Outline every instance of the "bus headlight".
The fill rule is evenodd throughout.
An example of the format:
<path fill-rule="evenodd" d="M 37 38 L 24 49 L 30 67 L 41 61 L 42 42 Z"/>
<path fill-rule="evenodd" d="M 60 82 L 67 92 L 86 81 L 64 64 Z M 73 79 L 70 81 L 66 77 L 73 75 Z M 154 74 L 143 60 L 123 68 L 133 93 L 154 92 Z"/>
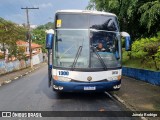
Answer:
<path fill-rule="evenodd" d="M 67 82 L 71 81 L 71 79 L 66 77 L 58 76 L 58 80 L 61 81 Z"/>
<path fill-rule="evenodd" d="M 121 80 L 121 75 L 117 76 L 115 76 L 107 78 L 108 81 L 119 80 Z"/>

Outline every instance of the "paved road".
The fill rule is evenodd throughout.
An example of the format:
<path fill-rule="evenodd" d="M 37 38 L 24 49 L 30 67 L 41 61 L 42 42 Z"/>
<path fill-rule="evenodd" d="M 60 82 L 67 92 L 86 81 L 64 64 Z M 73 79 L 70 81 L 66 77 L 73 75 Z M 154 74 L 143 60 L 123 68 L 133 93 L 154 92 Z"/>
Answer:
<path fill-rule="evenodd" d="M 0 87 L 0 110 L 3 111 L 97 111 L 101 110 L 112 111 L 120 111 L 125 110 L 124 106 L 114 100 L 104 93 L 100 94 L 79 94 L 81 93 L 73 94 L 64 94 L 60 95 L 52 91 L 52 89 L 47 87 L 47 66 L 44 67 L 18 80 L 16 80 L 11 83 Z M 117 119 L 124 120 L 133 120 L 133 118 L 94 118 L 91 117 L 87 118 L 77 118 L 81 120 L 85 119 L 86 120 L 90 119 L 94 120 L 101 119 L 107 120 L 108 119 L 113 119 L 119 120 Z M 58 119 L 62 119 L 66 120 L 67 119 L 72 119 L 70 118 L 55 118 Z"/>

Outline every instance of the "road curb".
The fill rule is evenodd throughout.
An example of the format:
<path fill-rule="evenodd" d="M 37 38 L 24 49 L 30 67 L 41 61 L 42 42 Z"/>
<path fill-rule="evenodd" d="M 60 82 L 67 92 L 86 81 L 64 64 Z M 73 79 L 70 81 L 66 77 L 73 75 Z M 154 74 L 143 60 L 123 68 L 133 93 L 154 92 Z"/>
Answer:
<path fill-rule="evenodd" d="M 113 94 L 113 97 L 121 103 L 126 106 L 126 108 L 130 109 L 131 111 L 135 111 L 135 109 L 130 105 L 122 99 L 115 94 Z"/>
<path fill-rule="evenodd" d="M 133 106 L 129 104 L 115 94 L 111 94 L 107 92 L 104 92 L 108 95 L 111 96 L 112 100 L 114 98 L 115 99 L 121 103 L 128 109 L 134 112 L 135 111 L 136 111 Z M 140 116 L 141 120 L 150 120 L 145 117 L 141 117 Z"/>
<path fill-rule="evenodd" d="M 45 64 L 47 63 L 42 63 L 41 65 L 34 68 L 33 69 L 26 72 L 25 73 L 18 76 L 16 76 L 12 79 L 7 80 L 3 81 L 0 85 L 0 87 L 6 84 L 8 84 L 12 82 L 14 80 L 16 80 L 22 77 L 27 75 L 32 72 L 36 70 Z"/>

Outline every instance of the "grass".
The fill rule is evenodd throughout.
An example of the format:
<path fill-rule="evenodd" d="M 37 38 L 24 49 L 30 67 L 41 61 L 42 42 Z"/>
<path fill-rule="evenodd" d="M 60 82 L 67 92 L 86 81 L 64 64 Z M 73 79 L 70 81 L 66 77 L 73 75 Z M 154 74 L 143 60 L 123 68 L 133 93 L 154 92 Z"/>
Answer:
<path fill-rule="evenodd" d="M 133 58 L 129 58 L 129 56 L 127 52 L 125 51 L 123 51 L 122 56 L 122 65 L 128 67 L 135 68 L 144 69 L 148 70 L 157 71 L 153 61 L 151 60 L 146 61 L 142 61 L 142 59 L 138 59 L 131 57 Z M 158 64 L 158 65 L 160 69 L 160 61 Z M 160 71 L 159 69 L 158 71 Z"/>

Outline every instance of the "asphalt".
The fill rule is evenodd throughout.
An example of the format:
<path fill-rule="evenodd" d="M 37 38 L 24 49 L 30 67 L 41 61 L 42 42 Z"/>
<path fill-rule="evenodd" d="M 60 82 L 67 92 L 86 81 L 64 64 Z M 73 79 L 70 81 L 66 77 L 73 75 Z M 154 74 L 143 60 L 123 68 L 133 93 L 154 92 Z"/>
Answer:
<path fill-rule="evenodd" d="M 124 105 L 119 102 L 111 97 L 111 96 L 104 93 L 96 93 L 92 94 L 78 93 L 59 94 L 55 92 L 50 88 L 48 88 L 47 79 L 47 66 L 48 65 L 44 64 L 42 66 L 26 75 L 22 77 L 20 77 L 8 84 L 2 85 L 0 88 L 0 110 L 3 111 L 125 111 L 127 110 Z M 136 120 L 140 118 L 119 117 L 108 117 L 110 118 L 102 117 L 80 117 L 82 118 L 77 118 L 76 119 L 81 120 Z M 56 118 L 41 118 L 44 119 L 51 119 L 56 120 L 58 119 L 63 120 L 67 120 L 74 119 L 76 118 L 71 117 L 60 117 Z M 22 118 L 21 120 L 26 120 Z"/>
<path fill-rule="evenodd" d="M 115 111 L 113 110 L 122 111 L 128 110 L 135 111 L 160 111 L 160 86 L 156 86 L 142 81 L 127 77 L 123 76 L 122 81 L 122 85 L 120 90 L 115 92 L 110 92 L 111 96 L 104 93 L 100 94 L 58 94 L 52 91 L 52 89 L 47 86 L 47 63 L 42 63 L 33 67 L 33 69 L 29 68 L 14 72 L 0 76 L 0 82 L 2 86 L 0 88 L 0 111 L 5 110 L 28 111 L 32 110 L 39 111 L 98 111 L 102 110 L 107 111 Z M 149 119 L 160 120 L 160 118 L 146 118 Z M 133 119 L 131 118 L 121 118 L 124 119 Z M 115 98 L 114 100 L 110 97 L 112 96 Z M 63 120 L 68 119 L 67 117 Z M 90 117 L 89 119 L 94 119 Z M 98 119 L 103 119 L 102 117 Z"/>

